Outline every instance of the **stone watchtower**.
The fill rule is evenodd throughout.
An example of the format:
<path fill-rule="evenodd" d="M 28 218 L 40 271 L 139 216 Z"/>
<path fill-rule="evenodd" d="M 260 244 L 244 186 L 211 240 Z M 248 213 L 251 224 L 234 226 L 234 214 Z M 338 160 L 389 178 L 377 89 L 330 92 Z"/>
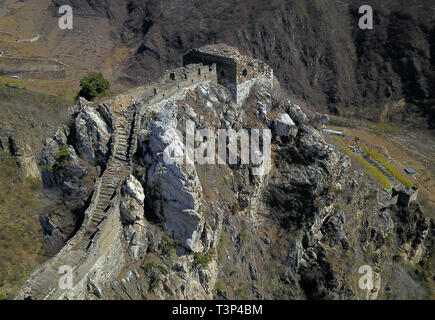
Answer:
<path fill-rule="evenodd" d="M 272 90 L 273 82 L 273 69 L 260 60 L 241 55 L 237 49 L 223 44 L 215 44 L 192 50 L 183 56 L 183 66 L 196 63 L 201 63 L 205 65 L 216 65 L 217 79 L 218 83 L 228 88 L 237 104 L 241 104 L 248 96 L 252 86 L 257 83 L 262 85 Z"/>

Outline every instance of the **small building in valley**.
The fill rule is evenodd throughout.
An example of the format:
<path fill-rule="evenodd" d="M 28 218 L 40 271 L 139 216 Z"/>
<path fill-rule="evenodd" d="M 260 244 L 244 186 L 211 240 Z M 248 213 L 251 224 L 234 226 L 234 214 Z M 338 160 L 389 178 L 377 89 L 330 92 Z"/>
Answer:
<path fill-rule="evenodd" d="M 406 168 L 404 169 L 406 173 L 413 175 L 417 173 L 415 169 L 411 167 Z"/>

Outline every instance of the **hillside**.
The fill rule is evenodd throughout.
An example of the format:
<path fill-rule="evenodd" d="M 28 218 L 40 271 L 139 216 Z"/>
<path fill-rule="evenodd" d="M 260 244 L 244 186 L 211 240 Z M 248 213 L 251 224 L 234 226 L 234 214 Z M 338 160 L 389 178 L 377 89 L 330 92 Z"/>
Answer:
<path fill-rule="evenodd" d="M 59 123 L 66 120 L 66 107 L 70 102 L 62 97 L 50 96 L 22 89 L 13 88 L 2 85 L 0 89 L 0 223 L 0 299 L 12 299 L 29 275 L 31 271 L 47 259 L 51 255 L 44 242 L 39 217 L 42 213 L 53 210 L 57 204 L 47 198 L 43 193 L 38 164 L 40 158 L 43 140 L 54 133 Z M 57 211 L 61 211 L 62 204 L 58 204 Z M 31 149 L 25 149 L 26 144 Z"/>
<path fill-rule="evenodd" d="M 261 61 L 239 55 L 236 49 L 223 45 L 200 48 L 186 56 L 191 60 L 216 59 L 217 63 L 209 65 L 198 63 L 167 71 L 158 81 L 99 102 L 89 102 L 82 98 L 69 110 L 70 121 L 45 141 L 42 154 L 44 190 L 56 191 L 56 198 L 77 208 L 60 216 L 50 212 L 41 216 L 44 238 L 52 249 L 61 248 L 52 258 L 34 270 L 26 283 L 17 295 L 17 299 L 427 299 L 433 299 L 433 270 L 434 226 L 432 217 L 423 211 L 418 202 L 418 188 L 382 184 L 383 173 L 351 152 L 345 143 L 334 145 L 322 130 L 329 116 L 303 110 L 283 96 L 278 83 L 273 80 L 271 69 Z M 71 287 L 59 287 L 59 267 L 74 266 Z M 241 134 L 240 159 L 230 160 L 239 152 L 233 138 L 219 139 L 222 130 L 230 135 L 231 129 Z M 359 284 L 361 265 L 373 271 L 372 281 L 367 289 Z M 192 130 L 196 131 L 191 154 L 187 142 Z M 247 163 L 242 154 L 248 149 L 252 155 Z M 228 62 L 234 62 L 238 68 L 230 69 Z M 75 229 L 65 228 L 75 221 Z M 216 164 L 216 158 L 225 160 Z"/>
<path fill-rule="evenodd" d="M 68 1 L 74 8 L 75 26 L 73 30 L 62 31 L 57 28 L 57 8 L 66 1 L 35 0 L 31 1 L 9 1 L 11 8 L 6 17 L 0 20 L 0 31 L 7 31 L 14 35 L 26 33 L 27 38 L 40 33 L 40 39 L 33 43 L 8 43 L 4 56 L 57 58 L 66 64 L 65 70 L 51 71 L 50 75 L 56 74 L 57 80 L 51 85 L 77 86 L 73 84 L 86 70 L 99 69 L 113 82 L 118 90 L 146 83 L 167 69 L 180 66 L 180 55 L 192 48 L 212 43 L 225 43 L 235 46 L 245 53 L 262 59 L 274 68 L 279 79 L 292 95 L 317 110 L 328 111 L 333 114 L 350 115 L 364 119 L 395 121 L 413 129 L 424 127 L 434 128 L 434 92 L 435 10 L 430 0 L 408 2 L 388 0 L 366 2 L 374 9 L 374 30 L 362 30 L 358 28 L 358 1 L 298 1 L 276 0 L 271 1 L 231 0 L 220 1 L 132 0 L 72 0 Z M 46 81 L 50 78 L 42 73 L 34 85 L 49 91 Z M 25 18 L 29 23 L 23 28 L 5 21 L 19 21 Z"/>
<path fill-rule="evenodd" d="M 435 143 L 435 7 L 432 1 L 366 1 L 375 9 L 374 30 L 359 30 L 358 1 L 216 0 L 7 0 L 0 5 L 0 299 L 268 299 L 434 299 L 435 231 Z M 81 79 L 91 71 L 101 72 L 110 82 L 110 95 L 91 101 L 76 97 Z M 233 139 L 213 142 L 219 130 L 245 132 L 252 138 L 259 129 L 258 151 L 250 143 L 249 162 L 243 162 L 243 135 L 234 152 Z M 58 29 L 58 6 L 70 3 L 74 11 L 74 29 Z M 74 266 L 72 288 L 59 287 L 59 267 Z M 374 272 L 371 288 L 362 288 L 360 282 L 362 265 Z M 192 155 L 186 146 L 191 129 L 196 133 L 214 132 L 194 138 Z M 270 145 L 270 168 L 264 155 Z M 185 157 L 181 163 L 175 161 L 181 152 Z M 224 156 L 212 153 L 222 147 Z M 410 167 L 416 171 L 410 175 L 404 170 Z M 240 158 L 231 164 L 232 155 Z"/>

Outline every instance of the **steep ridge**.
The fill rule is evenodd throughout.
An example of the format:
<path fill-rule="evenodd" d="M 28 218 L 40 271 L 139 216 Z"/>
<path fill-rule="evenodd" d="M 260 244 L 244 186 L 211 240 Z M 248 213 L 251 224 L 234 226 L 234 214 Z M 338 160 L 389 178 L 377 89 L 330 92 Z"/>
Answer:
<path fill-rule="evenodd" d="M 324 115 L 304 113 L 301 108 L 260 81 L 253 85 L 245 101 L 234 101 L 229 89 L 216 79 L 220 66 L 196 64 L 166 72 L 161 80 L 99 104 L 97 109 L 104 121 L 95 113 L 95 107 L 84 103 L 76 116 L 75 127 L 67 136 L 73 136 L 80 141 L 62 139 L 61 149 L 68 143 L 72 154 L 78 141 L 85 147 L 76 154 L 104 170 L 96 182 L 93 194 L 81 227 L 77 233 L 56 256 L 33 273 L 17 299 L 260 299 L 308 298 L 353 299 L 374 299 L 378 297 L 425 297 L 428 293 L 423 280 L 409 278 L 408 263 L 418 263 L 427 258 L 433 232 L 433 224 L 420 210 L 414 199 L 403 206 L 400 201 L 366 177 L 362 170 L 352 168 L 352 159 L 327 142 L 321 130 L 328 117 Z M 189 122 L 195 130 L 212 128 L 241 130 L 245 128 L 270 130 L 273 134 L 271 149 L 272 167 L 268 175 L 254 175 L 254 165 L 199 165 L 186 154 L 186 163 L 169 163 L 163 158 L 166 150 L 183 151 L 183 134 L 187 135 Z M 355 280 L 362 261 L 373 267 L 376 286 L 370 291 L 359 290 Z M 60 268 L 66 265 L 73 266 L 73 286 L 67 289 L 60 288 Z M 200 136 L 198 149 L 208 144 Z M 403 282 L 397 280 L 397 269 L 402 275 Z M 96 157 L 97 151 L 109 157 Z M 93 160 L 103 158 L 104 163 Z"/>
<path fill-rule="evenodd" d="M 113 127 L 110 156 L 107 162 L 106 168 L 96 182 L 91 202 L 85 213 L 84 220 L 79 230 L 72 239 L 70 239 L 58 254 L 45 263 L 32 274 L 21 293 L 17 295 L 17 299 L 57 299 L 68 296 L 68 289 L 60 289 L 59 284 L 62 274 L 58 274 L 63 266 L 71 266 L 73 270 L 73 288 L 87 285 L 90 273 L 98 262 L 101 257 L 105 257 L 115 245 L 116 241 L 112 238 L 106 241 L 110 234 L 121 227 L 118 214 L 120 186 L 126 179 L 133 169 L 133 159 L 137 146 L 137 135 L 140 128 L 140 117 L 151 109 L 159 107 L 170 99 L 183 98 L 187 91 L 204 82 L 216 81 L 216 68 L 197 64 L 193 64 L 185 67 L 176 69 L 166 74 L 158 81 L 149 85 L 133 90 L 127 95 L 120 95 L 99 106 L 108 110 Z M 171 74 L 176 74 L 178 79 L 172 78 Z M 108 221 L 111 215 L 115 216 L 112 221 Z M 118 267 L 122 268 L 122 263 L 118 263 Z M 198 74 L 198 67 L 203 71 Z M 115 223 L 116 227 L 112 227 L 111 223 Z"/>
<path fill-rule="evenodd" d="M 111 201 L 120 183 L 123 182 L 132 169 L 129 164 L 130 158 L 130 145 L 133 138 L 131 135 L 133 131 L 131 126 L 134 124 L 135 106 L 134 102 L 130 97 L 122 96 L 117 98 L 108 105 L 114 125 L 112 148 L 112 154 L 108 162 L 107 167 L 100 178 L 98 179 L 90 205 L 85 214 L 85 219 L 82 226 L 78 232 L 54 258 L 48 261 L 37 270 L 28 281 L 21 298 L 42 299 L 51 298 L 51 295 L 58 286 L 60 277 L 59 272 L 61 266 L 71 266 L 75 270 L 74 275 L 74 279 L 81 280 L 82 276 L 86 274 L 87 268 L 81 268 L 82 264 L 87 261 L 92 248 L 97 242 L 103 221 L 113 212 L 110 209 L 112 204 Z M 62 293 L 57 292 L 56 297 Z"/>

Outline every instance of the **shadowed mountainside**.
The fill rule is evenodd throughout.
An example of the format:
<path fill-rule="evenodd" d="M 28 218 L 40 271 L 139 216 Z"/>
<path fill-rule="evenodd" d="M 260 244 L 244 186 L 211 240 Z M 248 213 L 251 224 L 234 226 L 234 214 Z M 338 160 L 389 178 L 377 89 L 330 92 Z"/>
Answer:
<path fill-rule="evenodd" d="M 409 123 L 410 128 L 421 126 L 421 116 L 425 117 L 429 127 L 434 128 L 435 46 L 435 24 L 433 3 L 429 1 L 366 1 L 374 10 L 374 30 L 360 30 L 358 26 L 360 1 L 292 1 L 278 0 L 266 1 L 189 1 L 167 0 L 160 1 L 72 0 L 75 14 L 106 16 L 119 33 L 111 33 L 125 45 L 136 48 L 131 56 L 124 75 L 118 79 L 123 83 L 136 85 L 153 78 L 166 69 L 181 65 L 180 55 L 192 48 L 212 43 L 226 43 L 237 47 L 244 53 L 260 58 L 273 67 L 278 78 L 293 96 L 306 101 L 315 108 L 329 111 L 336 114 L 352 115 L 372 120 L 391 119 Z M 396 102 L 402 99 L 407 102 L 389 110 L 389 102 Z M 409 114 L 419 117 L 414 121 L 407 119 Z M 53 0 L 56 5 L 64 4 L 57 0 Z"/>

